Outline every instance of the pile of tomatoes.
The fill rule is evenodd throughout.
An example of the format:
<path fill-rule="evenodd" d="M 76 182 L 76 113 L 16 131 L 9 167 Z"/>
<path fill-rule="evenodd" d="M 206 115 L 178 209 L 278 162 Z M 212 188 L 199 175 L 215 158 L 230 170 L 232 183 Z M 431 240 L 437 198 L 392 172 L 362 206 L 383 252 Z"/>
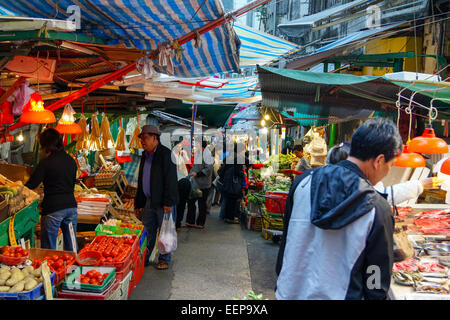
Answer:
<path fill-rule="evenodd" d="M 86 251 L 95 251 L 101 254 L 103 256 L 99 260 L 100 265 L 105 262 L 121 262 L 125 260 L 129 254 L 137 238 L 136 234 L 131 236 L 122 237 L 106 236 L 98 236 L 94 239 L 92 243 L 86 244 L 84 248 L 79 252 Z"/>
<path fill-rule="evenodd" d="M 105 279 L 108 277 L 109 273 L 105 273 L 103 274 L 95 270 L 90 270 L 85 274 L 81 274 L 78 281 L 84 284 L 98 285 L 102 285 Z"/>
<path fill-rule="evenodd" d="M 27 257 L 29 254 L 29 252 L 21 247 L 20 246 L 14 247 L 8 246 L 4 246 L 1 250 L 1 254 L 6 257 L 16 258 Z"/>
<path fill-rule="evenodd" d="M 35 269 L 38 268 L 42 264 L 43 260 L 48 260 L 47 261 L 47 263 L 50 269 L 58 274 L 64 274 L 65 272 L 65 267 L 72 265 L 75 261 L 75 257 L 72 256 L 66 253 L 67 254 L 59 255 L 46 256 L 42 261 L 41 259 L 34 259 L 33 262 L 33 266 Z"/>

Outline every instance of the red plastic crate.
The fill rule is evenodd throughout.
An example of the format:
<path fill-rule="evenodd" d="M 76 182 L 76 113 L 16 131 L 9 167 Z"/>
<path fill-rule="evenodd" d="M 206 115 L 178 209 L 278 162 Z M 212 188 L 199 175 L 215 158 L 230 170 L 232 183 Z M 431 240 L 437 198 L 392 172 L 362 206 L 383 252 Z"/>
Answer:
<path fill-rule="evenodd" d="M 129 271 L 133 269 L 134 267 L 134 261 L 130 259 L 128 261 L 127 259 L 125 266 L 119 269 L 116 269 L 116 279 L 120 281 L 121 281 L 125 278 Z"/>
<path fill-rule="evenodd" d="M 288 192 L 284 192 L 281 191 L 277 192 L 269 192 L 265 194 L 271 198 L 265 198 L 265 203 L 266 209 L 268 213 L 273 213 L 284 214 L 286 202 L 288 196 Z M 281 210 L 283 211 L 280 211 L 280 204 L 281 206 Z"/>
<path fill-rule="evenodd" d="M 134 264 L 134 268 L 132 270 L 133 273 L 130 282 L 129 286 L 128 295 L 129 296 L 136 286 L 140 281 L 143 275 L 145 268 L 145 258 L 147 251 L 147 249 L 145 249 L 142 255 L 139 255 L 136 260 Z"/>

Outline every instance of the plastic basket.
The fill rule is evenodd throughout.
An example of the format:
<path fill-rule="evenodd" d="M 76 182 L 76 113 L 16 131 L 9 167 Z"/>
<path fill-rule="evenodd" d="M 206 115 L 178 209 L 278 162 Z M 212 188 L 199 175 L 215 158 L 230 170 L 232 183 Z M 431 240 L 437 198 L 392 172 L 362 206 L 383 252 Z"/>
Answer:
<path fill-rule="evenodd" d="M 142 229 L 134 229 L 108 225 L 102 224 L 97 225 L 97 226 L 95 230 L 97 236 L 100 235 L 118 235 L 129 234 L 134 235 L 141 236 L 142 232 Z"/>
<path fill-rule="evenodd" d="M 106 300 L 118 287 L 120 283 L 121 282 L 116 279 L 116 281 L 110 287 L 106 292 L 100 294 L 98 293 L 82 292 L 84 293 L 77 292 L 73 292 L 62 290 L 58 293 L 58 297 L 61 298 L 69 299 L 84 300 Z"/>
<path fill-rule="evenodd" d="M 41 296 L 45 295 L 45 290 L 42 282 L 41 281 L 34 289 L 27 291 L 23 291 L 18 293 L 0 292 L 0 300 L 35 300 L 39 298 Z M 55 283 L 55 279 L 56 275 L 53 271 L 50 276 L 52 287 Z"/>
<path fill-rule="evenodd" d="M 91 267 L 81 266 L 74 270 L 74 272 L 67 277 L 67 278 L 63 283 L 63 288 L 68 290 L 81 291 L 102 293 L 107 288 L 113 283 L 116 277 L 115 270 L 117 269 L 113 267 L 101 267 L 97 266 L 95 267 Z M 103 274 L 109 273 L 108 277 L 104 279 L 103 283 L 101 285 L 85 284 L 78 281 L 78 279 L 81 274 L 85 274 L 91 270 L 95 270 Z"/>
<path fill-rule="evenodd" d="M 129 272 L 131 270 L 134 268 L 134 261 L 130 259 L 121 269 L 116 269 L 116 279 L 120 281 L 122 281 Z"/>
<path fill-rule="evenodd" d="M 99 265 L 99 261 L 102 257 L 102 254 L 96 251 L 89 251 L 85 250 L 87 251 L 82 251 L 78 254 L 78 258 L 77 263 L 82 266 L 97 266 Z"/>
<path fill-rule="evenodd" d="M 284 192 L 281 191 L 277 192 L 270 192 L 266 193 L 265 204 L 267 212 L 272 213 L 284 214 L 285 207 L 287 198 L 288 196 L 288 192 Z"/>
<path fill-rule="evenodd" d="M 24 263 L 28 259 L 29 255 L 22 257 L 10 257 L 0 254 L 0 262 L 7 265 L 12 266 L 16 266 L 16 265 Z M 0 253 L 2 250 L 5 246 L 1 247 L 0 248 Z M 9 247 L 14 248 L 18 247 L 20 246 L 11 246 Z"/>

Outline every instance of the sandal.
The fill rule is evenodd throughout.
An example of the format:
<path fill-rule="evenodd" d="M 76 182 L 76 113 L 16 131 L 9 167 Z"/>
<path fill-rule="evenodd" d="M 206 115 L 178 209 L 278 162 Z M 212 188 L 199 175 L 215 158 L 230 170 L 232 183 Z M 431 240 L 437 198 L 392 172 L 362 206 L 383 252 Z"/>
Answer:
<path fill-rule="evenodd" d="M 196 225 L 195 227 L 198 229 L 204 229 L 204 226 L 202 225 Z"/>
<path fill-rule="evenodd" d="M 157 269 L 159 270 L 163 270 L 168 269 L 169 265 L 165 262 L 163 261 L 159 261 L 157 265 L 156 266 Z"/>
<path fill-rule="evenodd" d="M 196 225 L 188 223 L 186 223 L 185 226 L 189 228 L 195 228 L 196 226 Z"/>

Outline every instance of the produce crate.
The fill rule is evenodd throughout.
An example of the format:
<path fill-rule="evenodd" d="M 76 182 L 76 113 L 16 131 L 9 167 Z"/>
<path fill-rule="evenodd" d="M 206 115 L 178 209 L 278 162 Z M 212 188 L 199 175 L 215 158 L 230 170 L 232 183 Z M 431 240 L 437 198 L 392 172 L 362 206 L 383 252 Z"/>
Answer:
<path fill-rule="evenodd" d="M 70 251 L 63 251 L 47 249 L 31 248 L 30 247 L 29 254 L 30 252 L 29 259 L 33 260 L 38 259 L 42 260 L 47 256 L 51 256 L 55 255 L 60 256 L 67 254 L 71 256 L 76 258 L 76 254 L 74 252 Z M 63 281 L 69 269 L 72 265 L 74 265 L 76 260 L 73 260 L 73 262 L 66 265 L 65 272 L 57 273 L 56 272 L 56 277 L 55 284 L 58 284 Z"/>
<path fill-rule="evenodd" d="M 122 235 L 127 234 L 136 235 L 139 237 L 139 241 L 137 245 L 132 250 L 134 254 L 133 259 L 137 254 L 144 240 L 142 237 L 144 228 L 142 230 L 119 227 L 115 226 L 100 224 L 96 226 L 95 232 L 96 230 L 96 235 Z"/>
<path fill-rule="evenodd" d="M 120 281 L 116 279 L 112 286 L 104 293 L 103 294 L 93 293 L 83 292 L 85 293 L 75 293 L 62 290 L 62 291 L 58 292 L 58 298 L 70 299 L 83 300 L 107 300 L 113 294 L 120 284 Z"/>
<path fill-rule="evenodd" d="M 16 164 L 0 164 L 0 174 L 12 181 L 28 181 L 29 177 L 31 176 L 32 168 L 31 166 L 20 165 Z"/>
<path fill-rule="evenodd" d="M 144 272 L 145 264 L 145 257 L 147 252 L 146 248 L 143 253 L 138 256 L 133 266 L 134 268 L 130 271 L 132 271 L 132 275 L 131 280 L 129 286 L 128 295 L 130 295 L 138 283 L 139 283 L 142 278 Z"/>
<path fill-rule="evenodd" d="M 9 205 L 7 200 L 5 199 L 3 199 L 0 203 L 0 223 L 8 219 L 9 215 Z"/>
<path fill-rule="evenodd" d="M 129 292 L 130 282 L 133 277 L 133 273 L 130 271 L 122 281 L 120 281 L 119 285 L 116 290 L 112 293 L 108 300 L 127 300 L 129 295 Z"/>
<path fill-rule="evenodd" d="M 124 266 L 126 269 L 127 264 L 134 259 L 134 257 L 138 254 L 139 248 L 138 246 L 139 238 L 135 238 L 137 239 L 134 241 L 130 251 L 127 255 L 122 261 L 118 262 L 103 262 L 99 265 L 101 266 L 105 266 L 116 267 L 116 274 L 117 274 L 124 269 Z M 102 236 L 103 237 L 107 237 L 104 235 L 98 235 L 90 244 L 94 244 L 100 241 Z M 120 236 L 108 236 L 111 237 L 122 237 Z M 80 252 L 81 252 L 86 249 L 83 248 Z"/>
<path fill-rule="evenodd" d="M 262 218 L 258 216 L 252 215 L 247 215 L 246 218 L 246 226 L 248 230 L 256 231 L 260 232 L 262 228 Z"/>
<path fill-rule="evenodd" d="M 275 192 L 270 192 L 266 193 L 265 205 L 266 207 L 267 212 L 272 213 L 284 214 L 286 202 L 286 200 L 288 196 L 288 192 L 280 191 L 273 191 Z M 281 206 L 281 212 L 280 209 L 280 204 Z"/>
<path fill-rule="evenodd" d="M 125 266 L 120 269 L 116 269 L 116 279 L 120 281 L 122 281 L 125 277 L 134 267 L 135 260 L 132 260 L 130 259 Z"/>
<path fill-rule="evenodd" d="M 112 284 L 115 280 L 116 276 L 115 270 L 117 269 L 113 267 L 101 267 L 97 266 L 93 267 L 85 266 L 80 266 L 73 271 L 67 278 L 63 283 L 63 288 L 70 291 L 70 290 L 101 293 L 104 292 L 106 288 Z M 86 284 L 78 282 L 78 278 L 81 274 L 85 274 L 91 270 L 95 270 L 103 274 L 108 273 L 109 275 L 104 280 L 102 284 L 98 285 Z"/>
<path fill-rule="evenodd" d="M 41 281 L 34 289 L 17 293 L 0 292 L 0 300 L 38 300 L 40 296 L 45 296 L 45 290 L 42 282 Z M 55 284 L 55 276 L 56 276 L 55 272 L 52 272 L 50 277 L 52 286 Z"/>
<path fill-rule="evenodd" d="M 103 235 L 122 235 L 127 234 L 136 235 L 140 237 L 142 233 L 142 228 L 141 230 L 137 229 L 126 228 L 117 226 L 106 225 L 104 224 L 98 224 L 95 230 L 96 232 L 96 236 Z"/>
<path fill-rule="evenodd" d="M 139 254 L 143 254 L 141 253 L 146 249 L 148 240 L 147 237 L 147 232 L 145 228 L 144 231 L 142 235 L 141 236 L 140 241 L 140 245 Z M 142 238 L 142 242 L 141 240 Z"/>
<path fill-rule="evenodd" d="M 15 236 L 18 242 L 20 238 L 29 239 L 30 241 L 31 247 L 35 247 L 34 234 L 35 226 L 39 220 L 38 201 L 36 200 L 18 212 L 14 216 L 14 226 Z M 4 221 L 0 223 L 0 246 L 8 245 L 9 243 L 8 229 L 11 217 L 9 217 Z"/>

